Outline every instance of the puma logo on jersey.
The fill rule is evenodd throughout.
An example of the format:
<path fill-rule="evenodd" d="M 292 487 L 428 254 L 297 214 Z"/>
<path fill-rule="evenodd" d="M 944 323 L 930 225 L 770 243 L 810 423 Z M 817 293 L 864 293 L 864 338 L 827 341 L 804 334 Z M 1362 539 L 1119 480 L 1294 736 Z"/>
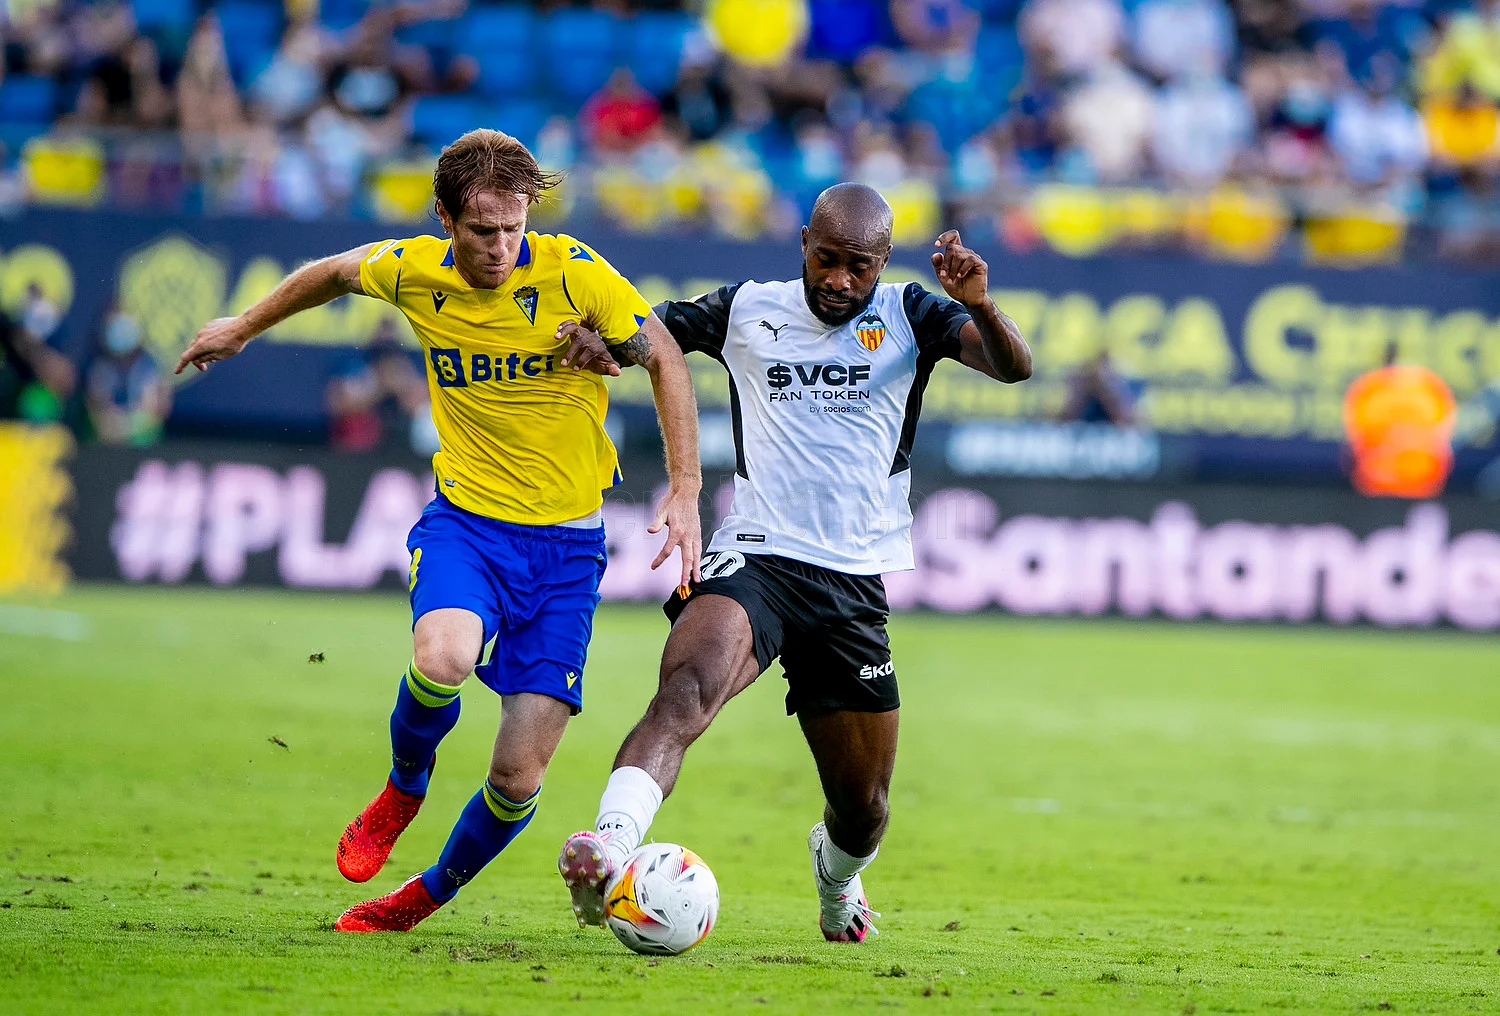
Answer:
<path fill-rule="evenodd" d="M 889 661 L 882 665 L 865 665 L 860 669 L 859 677 L 864 680 L 869 680 L 894 675 L 894 661 Z"/>
<path fill-rule="evenodd" d="M 787 327 L 785 323 L 780 326 L 772 326 L 769 321 L 764 319 L 760 321 L 760 326 L 770 331 L 773 336 L 773 341 L 779 340 L 779 331 Z"/>
<path fill-rule="evenodd" d="M 447 299 L 447 295 L 438 291 L 432 291 L 432 295 L 435 309 L 435 312 L 440 313 Z"/>

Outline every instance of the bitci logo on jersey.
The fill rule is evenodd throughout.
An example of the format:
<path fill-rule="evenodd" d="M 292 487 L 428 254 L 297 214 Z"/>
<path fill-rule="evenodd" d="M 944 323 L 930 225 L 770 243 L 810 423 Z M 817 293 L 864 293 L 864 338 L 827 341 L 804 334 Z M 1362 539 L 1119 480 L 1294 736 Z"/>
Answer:
<path fill-rule="evenodd" d="M 878 349 L 884 339 L 886 330 L 884 323 L 877 313 L 871 312 L 862 317 L 857 323 L 856 330 L 857 337 L 863 346 L 872 352 Z"/>

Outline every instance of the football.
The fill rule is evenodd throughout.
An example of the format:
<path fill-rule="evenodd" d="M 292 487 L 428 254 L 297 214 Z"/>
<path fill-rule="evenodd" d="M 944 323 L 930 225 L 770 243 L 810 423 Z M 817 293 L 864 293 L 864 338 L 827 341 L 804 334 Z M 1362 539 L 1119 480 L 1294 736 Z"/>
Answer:
<path fill-rule="evenodd" d="M 608 926 L 624 945 L 638 953 L 652 955 L 676 955 L 688 951 L 707 937 L 716 920 L 719 904 L 717 880 L 704 862 L 693 852 L 675 844 L 655 843 L 641 846 L 630 855 L 607 894 L 605 915 Z"/>

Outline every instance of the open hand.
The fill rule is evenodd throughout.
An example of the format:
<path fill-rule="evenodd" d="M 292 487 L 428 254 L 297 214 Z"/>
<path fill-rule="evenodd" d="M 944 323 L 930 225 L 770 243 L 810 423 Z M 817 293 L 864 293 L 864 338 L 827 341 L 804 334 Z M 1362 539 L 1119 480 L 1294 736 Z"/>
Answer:
<path fill-rule="evenodd" d="M 702 554 L 702 535 L 697 490 L 672 488 L 660 504 L 655 521 L 648 529 L 649 534 L 657 534 L 665 525 L 669 536 L 650 567 L 654 570 L 666 561 L 674 548 L 680 550 L 682 567 L 681 586 L 687 586 L 690 581 L 701 581 L 700 563 Z"/>
<path fill-rule="evenodd" d="M 988 299 L 988 271 L 986 262 L 976 253 L 962 244 L 958 230 L 949 230 L 940 235 L 933 245 L 942 249 L 930 257 L 939 282 L 950 297 L 967 306 L 976 306 Z"/>
<path fill-rule="evenodd" d="M 252 337 L 244 333 L 244 328 L 239 318 L 218 318 L 210 321 L 201 328 L 190 345 L 180 358 L 174 370 L 174 374 L 181 374 L 188 365 L 194 366 L 201 372 L 206 370 L 209 364 L 226 359 L 240 352 Z"/>
<path fill-rule="evenodd" d="M 620 366 L 613 358 L 607 345 L 598 334 L 575 321 L 569 320 L 560 324 L 555 337 L 559 340 L 571 339 L 570 345 L 561 358 L 562 367 L 571 367 L 574 371 L 587 370 L 605 376 L 619 376 L 621 372 Z"/>

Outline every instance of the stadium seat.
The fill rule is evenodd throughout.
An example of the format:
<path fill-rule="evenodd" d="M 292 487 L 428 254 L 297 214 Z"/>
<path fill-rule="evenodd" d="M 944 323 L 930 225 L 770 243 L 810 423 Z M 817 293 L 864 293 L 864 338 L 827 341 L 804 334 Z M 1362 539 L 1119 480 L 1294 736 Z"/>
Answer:
<path fill-rule="evenodd" d="M 548 116 L 548 110 L 544 104 L 531 100 L 519 99 L 501 103 L 491 108 L 485 121 L 474 126 L 485 126 L 502 131 L 517 138 L 529 147 L 534 145 L 536 138 Z"/>
<path fill-rule="evenodd" d="M 536 61 L 534 53 L 535 17 L 530 7 L 509 3 L 475 5 L 458 24 L 457 45 L 459 50 L 474 57 L 480 66 L 476 90 L 487 98 L 502 99 L 519 94 L 529 94 L 536 89 Z"/>
<path fill-rule="evenodd" d="M 1024 53 L 1015 30 L 1009 27 L 987 25 L 981 29 L 976 41 L 976 55 L 983 70 L 988 88 L 1001 90 L 1003 94 L 1008 94 L 1020 80 L 1024 65 Z"/>
<path fill-rule="evenodd" d="M 545 84 L 549 90 L 569 101 L 580 104 L 601 88 L 614 70 L 619 49 L 617 42 L 623 34 L 620 19 L 613 14 L 589 8 L 563 8 L 554 12 L 542 25 L 540 50 Z"/>
<path fill-rule="evenodd" d="M 435 149 L 439 149 L 470 129 L 485 125 L 482 121 L 489 119 L 483 106 L 476 99 L 460 96 L 427 96 L 417 100 L 412 109 L 412 123 L 414 139 Z"/>
<path fill-rule="evenodd" d="M 0 123 L 17 126 L 44 126 L 50 124 L 56 111 L 58 92 L 58 86 L 53 79 L 38 76 L 14 75 L 5 79 L 0 86 Z"/>
<path fill-rule="evenodd" d="M 185 34 L 191 26 L 197 15 L 197 6 L 194 0 L 132 0 L 131 5 L 138 27 L 144 32 L 153 33 L 160 30 L 168 30 L 176 34 Z"/>
<path fill-rule="evenodd" d="M 973 80 L 955 82 L 940 78 L 920 86 L 907 98 L 906 113 L 910 119 L 931 123 L 939 137 L 946 152 L 953 153 L 966 141 L 1002 115 L 1005 109 L 1008 90 L 988 83 L 988 76 L 981 78 L 977 72 Z"/>
<path fill-rule="evenodd" d="M 1014 23 L 1025 0 L 966 0 L 967 4 L 978 12 L 986 23 L 1009 24 Z"/>
<path fill-rule="evenodd" d="M 341 31 L 354 25 L 363 17 L 370 5 L 369 0 L 321 0 L 318 8 L 319 22 L 325 27 L 335 31 Z"/>
<path fill-rule="evenodd" d="M 453 19 L 423 21 L 399 28 L 395 35 L 398 42 L 408 46 L 420 46 L 431 54 L 435 68 L 441 71 L 456 50 L 460 49 L 458 38 L 464 25 L 462 21 Z"/>
<path fill-rule="evenodd" d="M 214 8 L 220 23 L 231 73 L 237 85 L 243 88 L 271 61 L 280 39 L 283 28 L 283 13 L 280 5 L 259 0 L 227 0 Z"/>
<path fill-rule="evenodd" d="M 659 96 L 666 94 L 676 82 L 685 40 L 694 23 L 687 15 L 677 12 L 661 12 L 645 11 L 636 15 L 629 24 L 625 37 L 625 61 L 638 82 L 649 91 Z"/>

